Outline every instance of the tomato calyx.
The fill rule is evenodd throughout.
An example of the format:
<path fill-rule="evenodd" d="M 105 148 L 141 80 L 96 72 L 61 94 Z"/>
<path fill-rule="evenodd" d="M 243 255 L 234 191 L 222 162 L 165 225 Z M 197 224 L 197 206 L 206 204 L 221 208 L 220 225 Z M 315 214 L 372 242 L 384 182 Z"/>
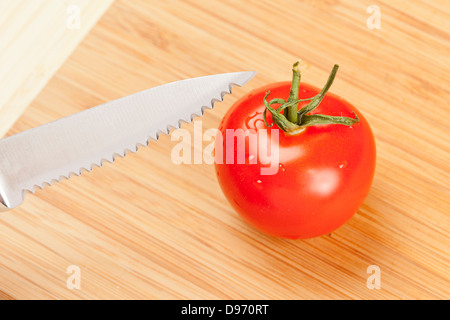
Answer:
<path fill-rule="evenodd" d="M 295 135 L 305 131 L 307 126 L 313 126 L 321 124 L 340 124 L 350 126 L 360 121 L 358 117 L 353 111 L 355 118 L 339 116 L 334 116 L 319 114 L 310 115 L 308 114 L 317 108 L 322 101 L 325 95 L 330 88 L 335 78 L 339 66 L 335 64 L 331 72 L 325 85 L 322 89 L 316 96 L 302 99 L 298 99 L 299 93 L 299 87 L 301 75 L 299 67 L 300 60 L 293 65 L 293 75 L 289 97 L 287 101 L 280 98 L 275 98 L 268 102 L 266 98 L 270 95 L 270 91 L 267 92 L 264 98 L 265 109 L 263 114 L 264 122 L 267 127 L 272 127 L 274 123 L 283 131 L 289 135 Z M 266 114 L 268 110 L 271 113 L 273 122 L 269 125 Z M 298 110 L 298 104 L 303 101 L 310 101 L 307 105 Z M 276 109 L 271 106 L 277 104 L 281 105 Z"/>

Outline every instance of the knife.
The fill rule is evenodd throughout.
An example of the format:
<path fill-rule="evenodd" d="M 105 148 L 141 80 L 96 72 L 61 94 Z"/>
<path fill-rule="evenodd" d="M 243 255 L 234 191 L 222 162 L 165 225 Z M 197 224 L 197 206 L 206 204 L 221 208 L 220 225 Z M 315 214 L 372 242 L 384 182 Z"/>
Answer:
<path fill-rule="evenodd" d="M 194 116 L 201 116 L 206 109 L 212 109 L 216 101 L 222 101 L 225 94 L 231 94 L 232 86 L 243 86 L 257 73 L 250 71 L 221 74 L 183 80 L 148 89 L 80 112 L 72 115 L 0 140 L 0 212 L 16 207 L 22 203 L 27 192 L 34 192 L 38 189 L 74 175 L 80 175 L 83 170 L 91 171 L 95 166 L 100 166 L 105 162 L 113 162 L 117 156 L 123 157 L 129 152 L 136 152 L 140 146 L 147 146 L 150 140 L 157 140 L 161 134 L 168 134 L 171 129 L 178 128 L 184 122 L 191 122 Z"/>

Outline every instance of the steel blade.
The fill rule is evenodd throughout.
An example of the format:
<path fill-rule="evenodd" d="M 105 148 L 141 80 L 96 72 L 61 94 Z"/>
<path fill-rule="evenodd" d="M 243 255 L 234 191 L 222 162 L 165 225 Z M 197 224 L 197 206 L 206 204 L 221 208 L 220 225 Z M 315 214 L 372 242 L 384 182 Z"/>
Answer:
<path fill-rule="evenodd" d="M 113 162 L 116 156 L 123 156 L 128 152 L 136 152 L 139 145 L 147 145 L 150 140 L 157 139 L 161 133 L 168 133 L 171 128 L 178 128 L 182 122 L 191 122 L 194 115 L 202 115 L 205 109 L 213 107 L 216 101 L 222 101 L 225 94 L 231 93 L 232 86 L 243 86 L 254 76 L 256 72 L 238 72 L 203 77 L 178 81 L 153 88 L 115 100 L 58 120 L 0 140 L 0 210 L 16 207 L 23 202 L 25 191 L 34 191 L 63 178 L 81 174 L 83 169 L 90 171 L 95 166 L 101 166 L 105 161 Z"/>

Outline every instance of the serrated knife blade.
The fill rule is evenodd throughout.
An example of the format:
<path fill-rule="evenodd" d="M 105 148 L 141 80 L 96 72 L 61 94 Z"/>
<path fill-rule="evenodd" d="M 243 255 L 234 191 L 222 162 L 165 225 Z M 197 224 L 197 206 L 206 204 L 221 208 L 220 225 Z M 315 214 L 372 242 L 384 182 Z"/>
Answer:
<path fill-rule="evenodd" d="M 205 109 L 213 108 L 215 102 L 222 101 L 225 94 L 230 94 L 232 86 L 244 86 L 257 72 L 236 72 L 183 80 L 163 85 L 146 90 L 97 106 L 55 121 L 0 140 L 0 212 L 19 206 L 23 201 L 27 190 L 33 192 L 38 188 L 42 188 L 46 185 L 50 185 L 64 177 L 68 178 L 72 175 L 79 175 L 83 169 L 90 171 L 95 166 L 101 166 L 105 161 L 113 162 L 116 156 L 124 156 L 128 152 L 136 152 L 140 145 L 147 145 L 150 140 L 157 140 L 161 133 L 169 133 L 170 129 L 179 127 L 182 122 L 191 122 L 194 115 L 201 116 Z"/>

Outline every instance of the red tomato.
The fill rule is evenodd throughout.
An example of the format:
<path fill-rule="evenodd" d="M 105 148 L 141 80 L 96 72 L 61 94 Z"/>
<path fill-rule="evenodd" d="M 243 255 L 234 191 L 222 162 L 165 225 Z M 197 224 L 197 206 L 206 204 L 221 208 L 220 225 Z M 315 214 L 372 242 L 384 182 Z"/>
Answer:
<path fill-rule="evenodd" d="M 223 164 L 216 163 L 215 167 L 219 183 L 226 197 L 238 213 L 250 224 L 259 230 L 273 236 L 295 239 L 300 238 L 310 238 L 330 233 L 351 218 L 363 202 L 369 191 L 375 170 L 376 151 L 374 138 L 368 123 L 357 109 L 336 95 L 328 93 L 320 104 L 311 114 L 322 114 L 355 118 L 355 113 L 361 120 L 350 126 L 339 124 L 323 124 L 307 127 L 305 131 L 296 135 L 287 135 L 275 125 L 270 129 L 264 124 L 263 115 L 265 108 L 263 101 L 265 94 L 270 90 L 269 100 L 273 98 L 288 99 L 291 82 L 281 82 L 268 85 L 251 92 L 237 101 L 226 114 L 221 123 L 219 129 L 223 139 L 216 139 L 216 156 L 218 148 L 223 148 Z M 258 135 L 261 129 L 266 129 L 269 136 L 278 129 L 279 170 L 274 175 L 261 175 L 261 168 L 269 166 L 261 161 L 258 152 L 256 164 L 252 164 L 250 160 L 255 157 L 255 152 L 246 144 L 244 164 L 233 164 L 226 161 L 226 155 L 229 151 L 236 154 L 238 139 L 234 139 L 234 143 L 226 144 L 226 129 L 250 129 Z M 320 90 L 312 86 L 301 83 L 299 91 L 299 98 L 314 97 Z M 268 111 L 267 122 L 271 123 L 272 117 Z M 300 101 L 299 108 L 308 103 Z M 260 144 L 259 148 L 268 147 Z"/>

